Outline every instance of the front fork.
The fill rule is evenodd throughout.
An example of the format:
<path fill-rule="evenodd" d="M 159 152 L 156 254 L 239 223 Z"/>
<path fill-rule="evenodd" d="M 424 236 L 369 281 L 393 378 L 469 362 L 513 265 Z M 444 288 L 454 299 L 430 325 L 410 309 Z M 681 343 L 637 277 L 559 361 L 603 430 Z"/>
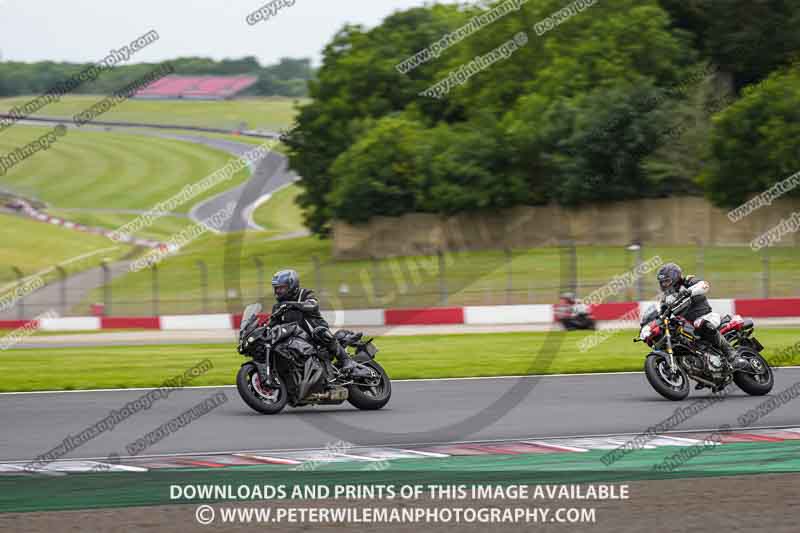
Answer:
<path fill-rule="evenodd" d="M 270 361 L 271 357 L 271 347 L 267 346 L 266 351 L 265 363 L 258 363 L 257 361 L 253 361 L 257 369 L 260 378 L 263 383 L 269 386 L 272 384 L 271 369 Z"/>
<path fill-rule="evenodd" d="M 670 368 L 671 372 L 676 373 L 677 371 L 677 365 L 675 360 L 671 338 L 669 318 L 666 318 L 664 322 L 665 330 L 667 360 Z"/>

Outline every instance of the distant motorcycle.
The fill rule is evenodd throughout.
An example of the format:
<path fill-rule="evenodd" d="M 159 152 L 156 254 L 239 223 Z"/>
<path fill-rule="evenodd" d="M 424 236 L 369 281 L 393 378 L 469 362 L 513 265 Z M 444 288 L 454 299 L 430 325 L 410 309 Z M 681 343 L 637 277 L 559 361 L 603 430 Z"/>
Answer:
<path fill-rule="evenodd" d="M 337 331 L 335 337 L 341 345 L 354 351 L 353 359 L 357 364 L 367 368 L 370 375 L 363 377 L 351 377 L 340 369 L 339 364 L 332 362 L 332 354 L 297 323 L 270 326 L 260 324 L 259 315 L 263 307 L 259 304 L 251 304 L 245 310 L 239 332 L 238 352 L 252 359 L 242 365 L 236 378 L 238 392 L 247 405 L 258 412 L 265 414 L 278 414 L 287 404 L 293 407 L 326 404 L 342 404 L 345 400 L 361 410 L 376 410 L 385 406 L 391 397 L 391 383 L 386 371 L 373 359 L 378 350 L 371 340 L 363 341 L 363 334 L 344 330 Z"/>
<path fill-rule="evenodd" d="M 677 314 L 689 307 L 691 297 L 687 296 L 670 304 L 651 305 L 645 312 L 640 323 L 640 334 L 633 342 L 645 342 L 652 350 L 646 358 L 644 367 L 646 376 L 652 387 L 665 398 L 676 401 L 685 399 L 689 394 L 689 379 L 696 380 L 698 388 L 709 387 L 716 393 L 733 382 L 747 394 L 758 396 L 769 393 L 775 383 L 771 367 L 760 353 L 764 348 L 753 335 L 754 323 L 751 319 L 744 319 L 738 315 L 723 317 L 718 330 L 748 363 L 747 368 L 734 370 L 723 354 L 712 345 L 698 336 L 692 323 Z"/>
<path fill-rule="evenodd" d="M 596 323 L 587 305 L 580 303 L 566 303 L 562 301 L 554 308 L 555 319 L 562 324 L 565 329 L 569 331 L 575 330 L 596 329 Z"/>

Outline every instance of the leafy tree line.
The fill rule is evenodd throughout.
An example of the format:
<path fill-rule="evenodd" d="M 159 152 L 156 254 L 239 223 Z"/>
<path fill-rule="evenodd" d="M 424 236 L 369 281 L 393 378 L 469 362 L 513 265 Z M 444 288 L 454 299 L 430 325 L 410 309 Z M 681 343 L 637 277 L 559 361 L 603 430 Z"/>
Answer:
<path fill-rule="evenodd" d="M 169 61 L 177 75 L 256 75 L 259 81 L 245 93 L 250 95 L 299 97 L 307 95 L 307 83 L 315 74 L 309 59 L 282 58 L 279 63 L 262 67 L 255 57 L 217 61 L 209 58 L 187 57 Z M 43 94 L 53 87 L 90 66 L 89 64 L 62 63 L 45 61 L 36 63 L 0 62 L 0 97 Z M 73 93 L 79 94 L 109 94 L 141 78 L 156 68 L 156 64 L 141 64 L 119 65 L 102 73 L 97 79 L 80 85 Z"/>
<path fill-rule="evenodd" d="M 800 3 L 789 0 L 622 0 L 599 2 L 538 37 L 533 26 L 564 6 L 563 0 L 530 0 L 521 8 L 451 46 L 438 57 L 403 75 L 395 65 L 466 24 L 484 9 L 476 5 L 434 5 L 397 12 L 372 29 L 352 25 L 342 28 L 324 50 L 323 64 L 308 87 L 312 101 L 301 108 L 296 127 L 286 134 L 291 166 L 302 178 L 303 193 L 298 197 L 311 231 L 328 234 L 333 218 L 360 223 L 376 215 L 398 215 L 410 212 L 448 213 L 557 202 L 565 205 L 677 194 L 705 194 L 720 204 L 731 204 L 786 176 L 786 169 L 800 169 L 790 135 L 797 127 L 797 77 L 790 65 L 800 49 Z M 436 100 L 419 94 L 466 64 L 506 42 L 520 32 L 528 32 L 529 43 Z"/>

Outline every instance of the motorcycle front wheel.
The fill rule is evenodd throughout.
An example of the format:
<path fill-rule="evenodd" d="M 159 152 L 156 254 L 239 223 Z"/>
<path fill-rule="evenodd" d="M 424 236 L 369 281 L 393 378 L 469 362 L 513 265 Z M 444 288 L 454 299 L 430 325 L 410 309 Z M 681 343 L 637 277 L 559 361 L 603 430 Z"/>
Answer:
<path fill-rule="evenodd" d="M 772 390 L 774 383 L 774 377 L 772 369 L 763 357 L 755 351 L 747 349 L 740 351 L 740 355 L 749 361 L 753 373 L 738 371 L 734 373 L 734 381 L 738 387 L 748 394 L 755 396 L 759 396 L 767 394 Z"/>
<path fill-rule="evenodd" d="M 348 402 L 359 409 L 364 410 L 375 410 L 380 409 L 386 405 L 390 399 L 391 395 L 391 383 L 390 379 L 383 368 L 376 361 L 372 360 L 361 364 L 370 368 L 378 375 L 377 383 L 367 385 L 355 383 L 348 385 Z"/>
<path fill-rule="evenodd" d="M 262 382 L 254 363 L 247 363 L 241 367 L 237 375 L 236 382 L 238 392 L 247 405 L 256 411 L 263 414 L 277 414 L 284 408 L 288 400 L 287 388 L 277 375 L 272 376 L 273 384 L 268 386 Z"/>
<path fill-rule="evenodd" d="M 690 393 L 688 376 L 684 370 L 678 366 L 675 374 L 672 374 L 668 360 L 663 356 L 659 354 L 651 354 L 646 357 L 644 368 L 646 377 L 648 381 L 655 391 L 665 398 L 674 401 L 679 401 L 685 399 Z"/>

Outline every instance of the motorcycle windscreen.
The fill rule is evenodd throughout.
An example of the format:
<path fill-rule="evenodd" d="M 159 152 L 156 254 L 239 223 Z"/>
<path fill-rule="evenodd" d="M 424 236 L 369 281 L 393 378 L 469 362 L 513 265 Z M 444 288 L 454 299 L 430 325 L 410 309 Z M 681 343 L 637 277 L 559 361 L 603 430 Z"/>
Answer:
<path fill-rule="evenodd" d="M 649 305 L 641 316 L 640 325 L 645 325 L 653 320 L 658 317 L 659 313 L 659 309 L 656 304 Z"/>
<path fill-rule="evenodd" d="M 261 312 L 262 308 L 261 303 L 255 303 L 247 306 L 243 314 L 241 323 L 239 333 L 240 338 L 245 331 L 257 322 L 257 315 Z"/>

